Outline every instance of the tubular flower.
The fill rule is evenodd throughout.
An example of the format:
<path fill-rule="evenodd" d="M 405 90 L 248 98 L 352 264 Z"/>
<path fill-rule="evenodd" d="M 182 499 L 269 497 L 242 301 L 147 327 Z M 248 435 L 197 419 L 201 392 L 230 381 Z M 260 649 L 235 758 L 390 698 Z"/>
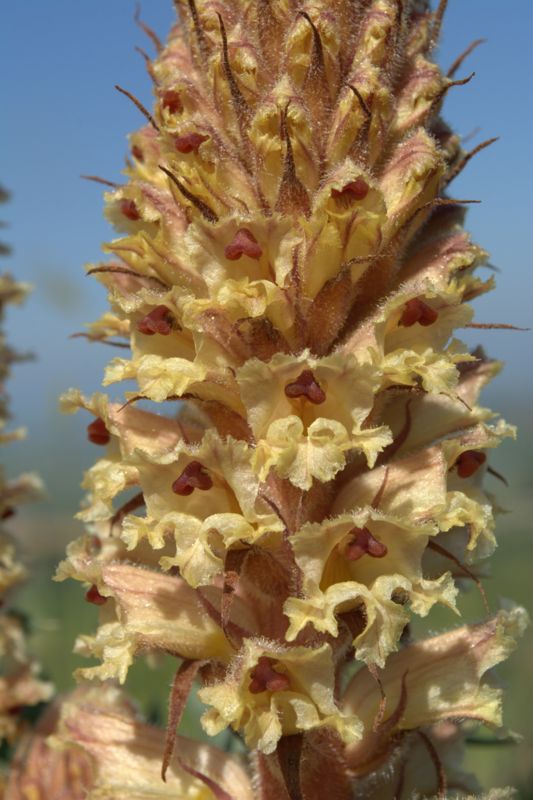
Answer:
<path fill-rule="evenodd" d="M 56 700 L 44 713 L 32 731 L 27 731 L 19 743 L 11 762 L 10 769 L 0 793 L 1 800 L 46 800 L 53 797 L 62 798 L 66 800 L 84 800 L 93 781 L 93 768 L 87 754 L 70 746 L 63 746 L 61 750 L 53 750 L 48 743 L 49 736 L 56 732 L 60 703 Z"/>
<path fill-rule="evenodd" d="M 154 798 L 189 798 L 193 800 L 210 800 L 214 797 L 231 797 L 235 800 L 253 800 L 251 782 L 238 762 L 215 748 L 179 737 L 179 755 L 174 755 L 164 783 L 161 779 L 161 753 L 164 746 L 164 732 L 141 722 L 132 706 L 118 690 L 108 685 L 96 689 L 81 688 L 53 704 L 32 733 L 24 738 L 15 755 L 3 797 L 7 800 L 45 799 L 55 797 L 76 800 L 107 798 L 115 800 L 150 800 Z"/>
<path fill-rule="evenodd" d="M 0 617 L 0 740 L 13 741 L 25 727 L 21 714 L 24 708 L 35 705 L 49 698 L 51 693 L 51 686 L 38 678 L 39 667 L 27 651 L 23 618 L 11 605 L 11 590 L 26 578 L 26 570 L 17 559 L 15 545 L 9 532 L 9 521 L 15 514 L 18 505 L 33 500 L 40 494 L 41 481 L 34 474 L 24 474 L 14 479 L 6 477 L 2 463 L 0 470 L 0 603 L 2 610 Z M 7 344 L 2 329 L 0 336 L 0 445 L 23 438 L 24 430 L 4 430 L 9 417 L 6 395 L 3 390 L 3 382 L 8 377 L 10 365 L 18 357 Z M 1 274 L 0 279 L 0 322 L 4 323 L 4 308 L 9 303 L 21 303 L 29 290 L 28 285 L 16 282 L 9 274 Z M 0 203 L 7 198 L 7 194 L 0 188 Z M 0 250 L 2 254 L 9 252 L 8 248 L 2 244 Z"/>
<path fill-rule="evenodd" d="M 462 205 L 447 188 L 471 157 L 438 115 L 445 95 L 456 83 L 431 61 L 446 4 L 389 0 L 279 3 L 178 1 L 179 22 L 149 68 L 156 101 L 151 113 L 124 89 L 149 122 L 132 136 L 125 183 L 108 192 L 106 213 L 121 235 L 105 246 L 111 260 L 90 269 L 107 288 L 111 309 L 89 327 L 86 337 L 131 349 L 129 355 L 110 360 L 103 385 L 131 382 L 121 402 L 72 390 L 62 398 L 66 412 L 87 411 L 87 437 L 103 454 L 85 475 L 86 501 L 80 513 L 89 533 L 71 545 L 57 575 L 85 583 L 87 600 L 101 609 L 97 633 L 78 637 L 76 648 L 100 662 L 79 672 L 82 678 L 126 680 L 129 667 L 140 653 L 163 651 L 181 660 L 170 698 L 162 776 L 170 769 L 177 724 L 193 681 L 202 681 L 203 727 L 210 736 L 228 728 L 240 734 L 252 754 L 255 792 L 263 800 L 319 800 L 325 769 L 335 798 L 432 796 L 475 791 L 475 782 L 458 771 L 462 719 L 500 726 L 500 694 L 485 683 L 484 672 L 507 656 L 525 623 L 520 611 L 502 612 L 487 622 L 406 646 L 412 616 L 426 616 L 437 603 L 457 614 L 456 597 L 466 578 L 479 584 L 476 564 L 495 549 L 492 500 L 483 485 L 492 448 L 515 431 L 477 402 L 481 390 L 500 368 L 479 349 L 471 353 L 454 335 L 474 318 L 469 302 L 493 286 L 476 274 L 488 256 L 464 233 Z M 91 710 L 68 712 L 59 738 L 75 740 L 97 763 L 97 797 L 162 795 L 167 791 L 152 775 L 157 739 L 141 727 L 94 712 L 106 731 L 101 742 L 92 738 Z M 177 791 L 192 797 L 238 798 L 244 777 L 229 788 L 217 767 L 213 786 L 201 765 L 186 773 L 200 778 L 201 787 L 173 773 Z M 153 753 L 137 777 L 112 772 L 111 761 L 124 758 L 125 740 Z M 180 770 L 190 752 L 180 742 Z"/>

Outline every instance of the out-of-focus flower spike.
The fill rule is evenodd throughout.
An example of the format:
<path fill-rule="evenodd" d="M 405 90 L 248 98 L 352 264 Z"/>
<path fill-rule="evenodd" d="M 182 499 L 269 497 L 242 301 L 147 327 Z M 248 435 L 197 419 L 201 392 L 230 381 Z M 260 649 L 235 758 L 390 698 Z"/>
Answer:
<path fill-rule="evenodd" d="M 39 666 L 28 651 L 24 619 L 12 604 L 12 589 L 27 577 L 27 571 L 18 560 L 15 546 L 9 528 L 19 505 L 38 499 L 42 493 L 42 481 L 34 474 L 23 474 L 14 479 L 5 475 L 3 462 L 0 468 L 0 602 L 2 609 L 0 619 L 0 739 L 12 742 L 27 728 L 22 712 L 27 707 L 34 706 L 49 699 L 52 693 L 52 686 L 39 678 Z M 21 303 L 30 289 L 29 285 L 17 282 L 8 274 L 1 274 L 0 279 L 0 322 L 3 326 L 6 305 Z M 0 445 L 23 438 L 25 430 L 4 430 L 10 415 L 2 384 L 0 396 Z M 3 330 L 0 334 L 0 379 L 2 383 L 8 377 L 11 364 L 20 357 L 7 345 Z M 0 203 L 8 199 L 7 193 L 0 186 Z M 6 254 L 10 250 L 2 245 L 0 249 L 0 254 Z"/>

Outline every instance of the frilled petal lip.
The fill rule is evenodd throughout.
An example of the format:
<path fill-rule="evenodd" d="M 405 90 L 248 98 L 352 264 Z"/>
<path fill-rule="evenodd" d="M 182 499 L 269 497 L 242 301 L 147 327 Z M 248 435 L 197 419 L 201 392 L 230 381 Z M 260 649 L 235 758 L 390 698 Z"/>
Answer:
<path fill-rule="evenodd" d="M 238 657 L 233 663 L 224 679 L 200 689 L 199 696 L 209 707 L 201 721 L 210 736 L 230 726 L 243 730 L 247 745 L 264 753 L 274 753 L 280 737 L 324 726 L 334 726 L 345 741 L 356 741 L 361 735 L 361 725 L 357 717 L 339 710 L 334 698 L 334 669 L 331 647 L 327 643 L 315 648 L 281 646 L 277 643 L 258 639 L 247 639 Z M 250 683 L 255 670 L 264 657 L 274 665 L 274 670 L 288 682 L 278 689 L 250 690 Z"/>
<path fill-rule="evenodd" d="M 116 678 L 123 683 L 133 659 L 137 653 L 150 651 L 170 653 L 181 658 L 197 660 L 211 659 L 223 663 L 228 662 L 233 652 L 231 645 L 222 628 L 221 614 L 222 588 L 207 586 L 197 591 L 181 578 L 127 563 L 113 563 L 102 566 L 97 582 L 98 591 L 104 600 L 105 615 L 94 637 L 79 637 L 77 651 L 101 659 L 101 665 L 79 669 L 79 675 L 85 678 Z M 248 633 L 255 631 L 258 626 L 253 613 L 237 596 L 232 604 L 230 617 L 227 623 L 229 628 Z"/>

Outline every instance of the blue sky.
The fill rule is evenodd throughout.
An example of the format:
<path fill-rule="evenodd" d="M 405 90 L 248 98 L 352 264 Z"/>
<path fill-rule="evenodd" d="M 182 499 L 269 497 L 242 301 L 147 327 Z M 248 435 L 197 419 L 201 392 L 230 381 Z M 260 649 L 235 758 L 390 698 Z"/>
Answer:
<path fill-rule="evenodd" d="M 112 87 L 118 82 L 150 105 L 150 83 L 135 44 L 150 49 L 150 43 L 133 23 L 134 0 L 19 0 L 5 5 L 0 45 L 3 120 L 0 132 L 0 182 L 12 191 L 12 202 L 1 211 L 10 228 L 4 234 L 14 248 L 4 267 L 36 287 L 23 309 L 10 311 L 10 340 L 21 350 L 33 350 L 38 361 L 17 367 L 9 388 L 16 420 L 31 427 L 33 444 L 52 455 L 58 446 L 79 477 L 77 452 L 82 439 L 73 434 L 72 422 L 60 420 L 56 412 L 58 394 L 72 384 L 89 392 L 98 389 L 103 366 L 110 355 L 109 349 L 67 338 L 105 309 L 105 292 L 95 281 L 85 277 L 82 264 L 98 260 L 100 244 L 112 235 L 103 219 L 101 186 L 79 180 L 82 173 L 95 173 L 111 180 L 118 180 L 127 149 L 126 134 L 143 123 L 138 111 Z M 533 7 L 531 0 L 516 0 L 507 6 L 496 0 L 450 0 L 438 60 L 446 68 L 475 37 L 489 40 L 472 55 L 458 77 L 475 70 L 477 75 L 469 85 L 449 92 L 444 115 L 464 136 L 478 129 L 471 144 L 496 135 L 502 139 L 477 157 L 454 184 L 453 195 L 462 198 L 479 198 L 484 202 L 468 211 L 468 226 L 477 241 L 490 251 L 493 263 L 499 266 L 498 291 L 476 303 L 478 320 L 532 326 L 530 243 L 533 224 L 532 94 L 531 90 Z M 482 342 L 490 353 L 507 361 L 507 370 L 491 392 L 493 398 L 506 392 L 508 405 L 521 400 L 532 387 L 529 351 L 533 334 L 492 332 L 464 336 L 471 343 Z M 164 38 L 174 14 L 170 0 L 145 0 L 142 17 Z"/>

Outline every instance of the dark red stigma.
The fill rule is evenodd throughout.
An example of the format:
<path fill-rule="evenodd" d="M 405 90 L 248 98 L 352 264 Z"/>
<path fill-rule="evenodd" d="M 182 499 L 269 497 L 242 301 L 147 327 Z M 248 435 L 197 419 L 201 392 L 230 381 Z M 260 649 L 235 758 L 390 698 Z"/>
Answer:
<path fill-rule="evenodd" d="M 384 544 L 374 537 L 367 527 L 363 528 L 354 528 L 350 533 L 351 539 L 346 548 L 344 554 L 346 559 L 350 561 L 354 561 L 358 560 L 366 554 L 374 558 L 382 558 L 387 555 L 388 549 Z"/>
<path fill-rule="evenodd" d="M 105 445 L 109 443 L 111 437 L 109 431 L 108 431 L 104 422 L 101 418 L 97 418 L 87 426 L 87 435 L 90 442 L 99 445 Z"/>
<path fill-rule="evenodd" d="M 231 243 L 226 246 L 224 251 L 225 257 L 229 260 L 239 260 L 243 254 L 255 260 L 260 259 L 263 251 L 251 231 L 245 228 L 241 228 L 235 234 Z"/>
<path fill-rule="evenodd" d="M 316 380 L 312 371 L 307 369 L 298 376 L 295 381 L 290 383 L 285 386 L 285 393 L 288 398 L 296 398 L 305 397 L 311 402 L 318 405 L 326 401 L 326 395 Z"/>
<path fill-rule="evenodd" d="M 357 178 L 356 180 L 348 183 L 340 190 L 332 189 L 331 194 L 335 200 L 350 204 L 355 201 L 363 200 L 367 195 L 369 191 L 369 186 L 363 178 Z"/>
<path fill-rule="evenodd" d="M 0 516 L 0 519 L 5 520 L 10 518 L 14 516 L 16 512 L 14 508 L 9 506 L 7 506 L 2 512 Z"/>
<path fill-rule="evenodd" d="M 191 133 L 176 137 L 174 141 L 176 150 L 181 153 L 186 154 L 193 152 L 197 153 L 201 144 L 209 138 L 208 136 L 204 136 L 198 133 L 193 132 Z"/>
<path fill-rule="evenodd" d="M 137 221 L 141 218 L 138 210 L 136 205 L 134 201 L 130 199 L 122 199 L 120 202 L 120 209 L 122 214 L 127 218 L 132 221 Z"/>
<path fill-rule="evenodd" d="M 460 478 L 467 478 L 473 475 L 486 460 L 486 455 L 482 452 L 474 450 L 466 450 L 460 454 L 455 464 L 457 468 L 457 473 Z"/>
<path fill-rule="evenodd" d="M 439 313 L 419 298 L 415 298 L 406 302 L 399 324 L 406 327 L 410 327 L 416 323 L 418 323 L 423 326 L 431 326 L 437 319 Z"/>
<path fill-rule="evenodd" d="M 188 496 L 196 489 L 204 491 L 211 489 L 213 485 L 212 480 L 204 466 L 198 461 L 191 461 L 176 480 L 172 483 L 172 491 L 181 496 Z"/>
<path fill-rule="evenodd" d="M 86 593 L 85 595 L 85 599 L 92 604 L 100 606 L 105 604 L 107 602 L 108 598 L 100 594 L 96 585 L 92 585 Z"/>
<path fill-rule="evenodd" d="M 139 146 L 137 145 L 133 145 L 131 151 L 134 158 L 140 162 L 144 162 L 144 156 L 143 152 Z"/>
<path fill-rule="evenodd" d="M 163 107 L 169 110 L 171 114 L 180 113 L 183 111 L 183 106 L 180 97 L 179 93 L 174 90 L 168 90 L 163 93 L 161 101 Z"/>
<path fill-rule="evenodd" d="M 136 323 L 137 330 L 141 333 L 149 336 L 157 334 L 166 336 L 172 332 L 174 322 L 174 318 L 169 308 L 164 305 L 159 305 Z"/>
<path fill-rule="evenodd" d="M 257 664 L 251 673 L 251 680 L 248 688 L 251 693 L 256 694 L 266 691 L 276 692 L 277 691 L 287 691 L 290 687 L 290 681 L 287 675 L 278 672 L 273 668 L 274 660 L 262 655 L 259 659 Z"/>

